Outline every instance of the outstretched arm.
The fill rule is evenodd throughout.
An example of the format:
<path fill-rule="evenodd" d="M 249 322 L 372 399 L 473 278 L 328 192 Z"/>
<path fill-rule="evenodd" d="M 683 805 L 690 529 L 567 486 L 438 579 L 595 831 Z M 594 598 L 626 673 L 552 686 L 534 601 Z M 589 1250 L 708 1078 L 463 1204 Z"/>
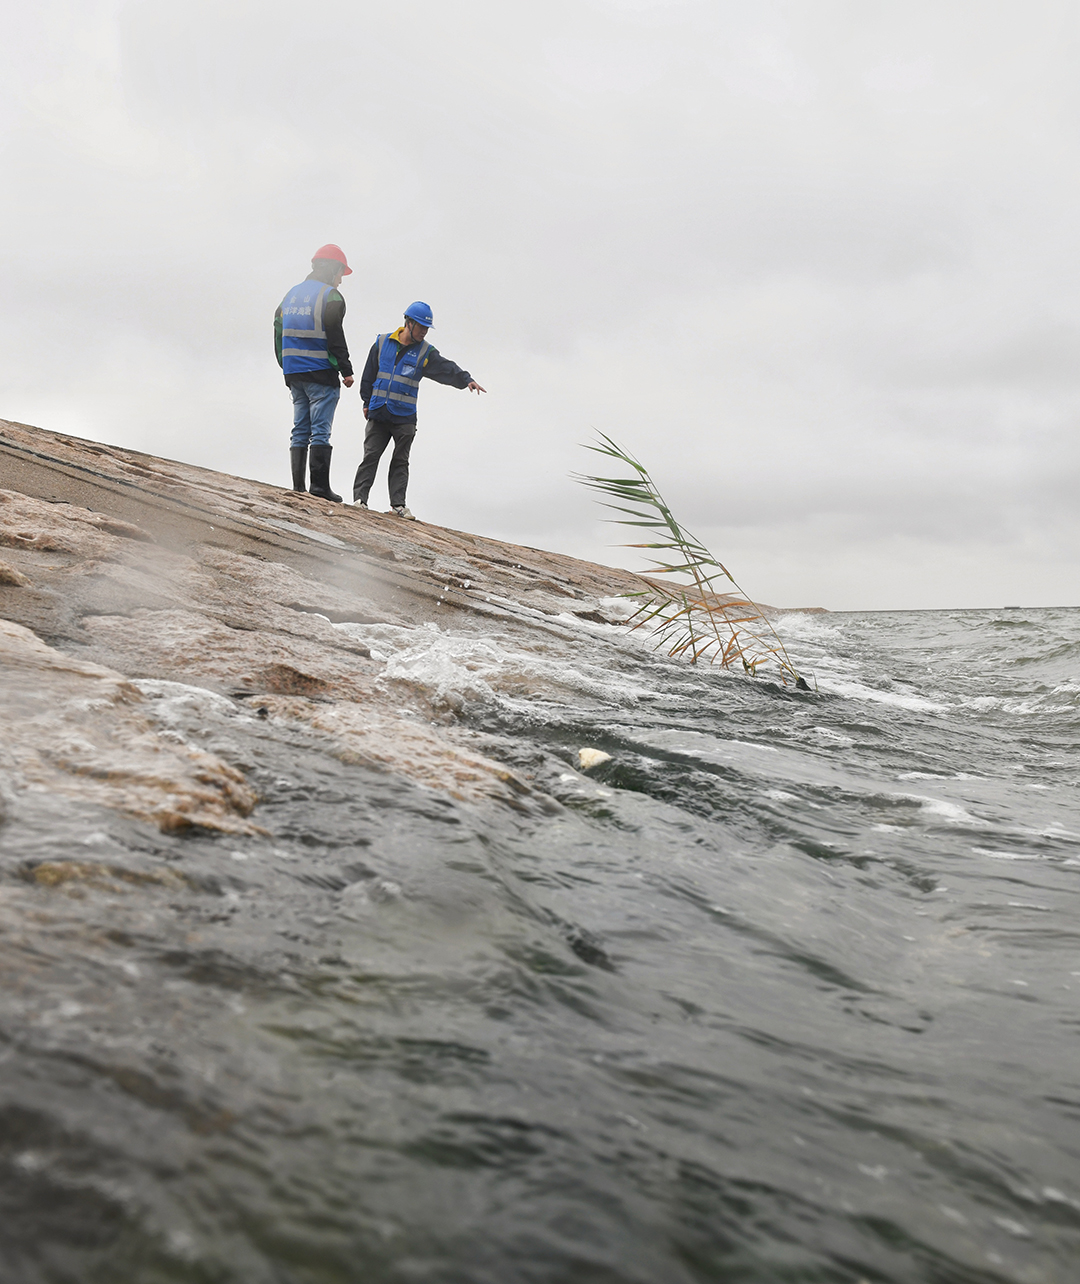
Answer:
<path fill-rule="evenodd" d="M 441 355 L 437 349 L 430 348 L 422 368 L 422 377 L 429 378 L 437 382 L 462 389 L 469 387 L 473 382 L 471 374 L 463 369 L 451 360 Z"/>
<path fill-rule="evenodd" d="M 470 373 L 464 370 L 451 360 L 442 356 L 437 349 L 431 348 L 423 368 L 423 377 L 430 378 L 437 382 L 479 393 L 487 391 L 472 378 Z"/>

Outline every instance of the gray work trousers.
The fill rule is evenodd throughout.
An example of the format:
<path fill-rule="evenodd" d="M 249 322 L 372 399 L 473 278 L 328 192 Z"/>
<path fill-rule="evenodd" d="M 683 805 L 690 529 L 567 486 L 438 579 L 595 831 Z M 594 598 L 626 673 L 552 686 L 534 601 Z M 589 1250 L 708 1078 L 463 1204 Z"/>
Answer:
<path fill-rule="evenodd" d="M 390 503 L 392 507 L 405 506 L 409 474 L 409 456 L 416 429 L 416 420 L 408 420 L 398 424 L 388 421 L 372 419 L 367 421 L 363 458 L 355 477 L 353 487 L 353 502 L 366 502 L 375 478 L 379 461 L 392 437 L 395 446 L 389 467 L 388 480 Z"/>

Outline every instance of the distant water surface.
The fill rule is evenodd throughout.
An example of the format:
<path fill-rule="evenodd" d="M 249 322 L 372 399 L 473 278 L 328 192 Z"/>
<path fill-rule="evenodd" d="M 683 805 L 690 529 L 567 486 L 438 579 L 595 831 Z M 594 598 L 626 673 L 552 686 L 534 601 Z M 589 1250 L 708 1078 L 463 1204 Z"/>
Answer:
<path fill-rule="evenodd" d="M 778 1284 L 1074 1284 L 1080 1265 L 1080 610 L 790 615 L 779 625 L 795 659 L 817 677 L 814 695 L 663 660 L 622 631 L 564 616 L 530 644 L 496 634 L 342 624 L 388 663 L 387 680 L 420 684 L 469 741 L 531 782 L 517 809 L 472 807 L 333 757 L 328 742 L 225 697 L 171 683 L 141 682 L 160 726 L 237 764 L 260 790 L 266 839 L 164 836 L 140 823 L 9 789 L 0 840 L 0 1280 L 22 1282 L 248 1284 Z M 586 744 L 612 756 L 586 777 L 575 764 Z"/>

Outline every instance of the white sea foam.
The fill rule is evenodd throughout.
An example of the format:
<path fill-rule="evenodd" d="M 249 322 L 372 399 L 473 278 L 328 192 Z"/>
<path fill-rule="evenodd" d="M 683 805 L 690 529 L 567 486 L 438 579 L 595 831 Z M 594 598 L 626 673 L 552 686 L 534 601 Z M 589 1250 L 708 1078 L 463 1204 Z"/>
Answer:
<path fill-rule="evenodd" d="M 622 597 L 607 597 L 600 599 L 598 604 L 602 613 L 614 619 L 627 620 L 635 614 L 639 607 L 639 603 Z"/>
<path fill-rule="evenodd" d="M 962 807 L 949 801 L 915 794 L 898 794 L 893 797 L 917 802 L 927 815 L 940 818 L 954 824 L 980 824 L 978 820 Z"/>
<path fill-rule="evenodd" d="M 834 624 L 828 624 L 819 616 L 813 616 L 798 612 L 780 615 L 773 622 L 776 631 L 785 639 L 816 641 L 827 638 L 841 637 L 842 629 Z"/>
<path fill-rule="evenodd" d="M 1021 696 L 1002 696 L 986 695 L 960 700 L 960 707 L 983 712 L 996 711 L 1019 716 L 1064 714 L 1075 716 L 1080 699 L 1080 688 L 1070 684 L 1055 686 L 1051 691 Z"/>
<path fill-rule="evenodd" d="M 1040 854 L 1032 852 L 1020 852 L 980 847 L 972 847 L 972 853 L 999 860 L 1020 861 L 1030 862 L 1044 859 Z"/>
<path fill-rule="evenodd" d="M 837 732 L 830 728 L 816 725 L 809 729 L 825 740 L 829 741 L 845 747 L 853 745 L 855 742 L 853 738 L 842 733 Z"/>
<path fill-rule="evenodd" d="M 819 689 L 851 699 L 863 700 L 898 707 L 912 711 L 929 712 L 948 712 L 948 706 L 918 695 L 897 692 L 876 690 L 856 681 L 837 679 L 824 676 L 818 678 Z"/>
<path fill-rule="evenodd" d="M 1072 840 L 1080 839 L 1080 834 L 1065 828 L 1055 823 L 1037 831 L 1039 837 L 1043 837 L 1059 839 Z"/>
<path fill-rule="evenodd" d="M 537 640 L 525 645 L 504 635 L 469 636 L 442 631 L 433 622 L 419 628 L 346 623 L 333 626 L 345 635 L 368 646 L 374 658 L 384 661 L 386 679 L 409 681 L 429 689 L 437 698 L 454 703 L 472 701 L 563 700 L 585 696 L 609 703 L 631 704 L 654 695 L 652 690 L 613 672 L 610 665 L 567 659 L 556 647 Z"/>

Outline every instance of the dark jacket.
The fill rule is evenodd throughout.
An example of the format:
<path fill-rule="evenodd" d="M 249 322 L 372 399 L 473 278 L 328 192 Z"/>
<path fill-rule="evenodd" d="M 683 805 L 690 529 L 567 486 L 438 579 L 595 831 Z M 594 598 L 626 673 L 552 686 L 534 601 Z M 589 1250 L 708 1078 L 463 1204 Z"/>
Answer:
<path fill-rule="evenodd" d="M 464 390 L 472 380 L 472 376 L 452 361 L 444 357 L 433 347 L 429 347 L 421 377 L 429 379 Z M 360 393 L 366 414 L 378 371 L 378 341 L 370 349 L 360 383 Z M 415 415 L 405 417 L 393 415 L 384 405 L 373 412 L 372 418 L 402 425 L 416 422 Z M 417 345 L 403 345 L 398 343 L 399 350 Z M 400 328 L 390 337 L 397 343 L 395 336 L 400 333 Z"/>
<path fill-rule="evenodd" d="M 326 296 L 323 315 L 323 325 L 327 338 L 327 350 L 333 369 L 319 370 L 284 376 L 286 384 L 290 386 L 295 382 L 312 382 L 335 387 L 340 387 L 339 375 L 352 376 L 353 372 L 348 349 L 343 330 L 343 320 L 346 309 L 345 300 L 337 290 L 333 290 Z M 282 314 L 280 304 L 275 313 L 274 327 L 276 356 L 279 366 L 283 366 L 282 353 Z M 318 279 L 313 271 L 305 280 Z"/>

